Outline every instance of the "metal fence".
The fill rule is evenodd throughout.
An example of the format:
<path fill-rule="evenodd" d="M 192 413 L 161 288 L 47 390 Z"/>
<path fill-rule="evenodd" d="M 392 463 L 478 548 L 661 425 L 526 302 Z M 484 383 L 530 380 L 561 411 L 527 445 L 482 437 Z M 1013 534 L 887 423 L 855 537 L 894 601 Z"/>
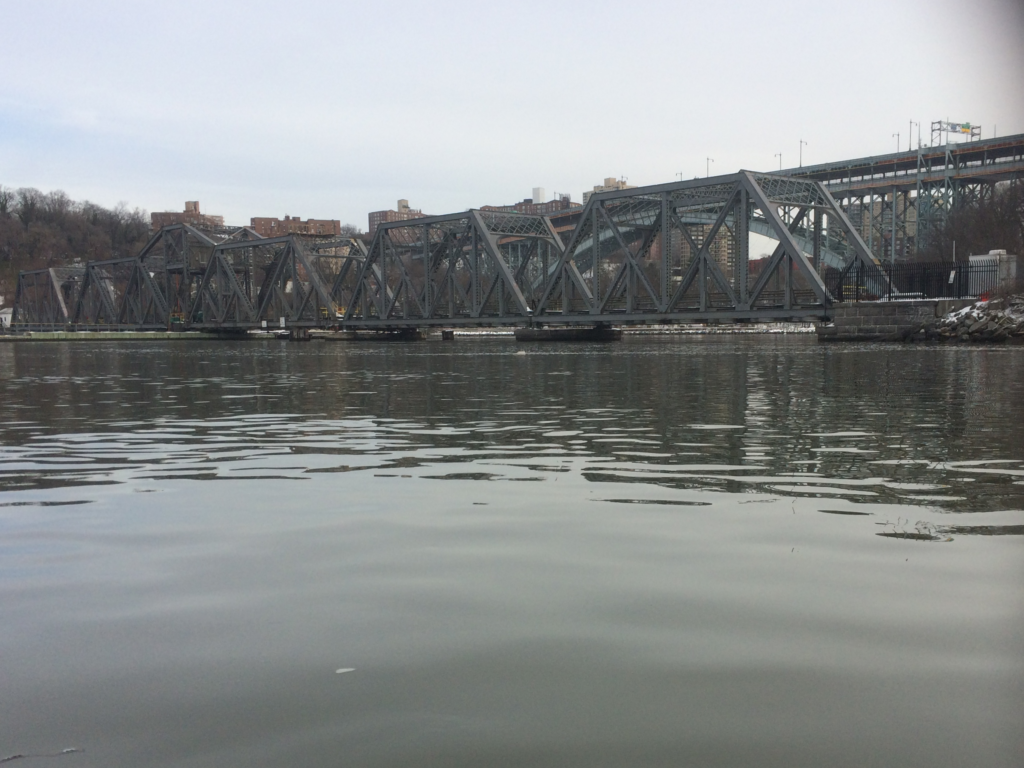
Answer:
<path fill-rule="evenodd" d="M 886 264 L 878 266 L 868 266 L 856 260 L 844 270 L 828 269 L 822 277 L 836 302 L 889 300 L 924 298 L 977 298 L 984 299 L 999 286 L 999 268 L 996 262 L 967 263 L 957 262 Z"/>

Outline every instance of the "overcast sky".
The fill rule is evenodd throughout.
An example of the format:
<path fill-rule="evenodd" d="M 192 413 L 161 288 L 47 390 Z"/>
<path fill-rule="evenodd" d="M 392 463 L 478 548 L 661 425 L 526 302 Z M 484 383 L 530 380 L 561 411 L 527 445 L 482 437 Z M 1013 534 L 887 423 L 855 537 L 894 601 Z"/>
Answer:
<path fill-rule="evenodd" d="M 200 199 L 204 210 L 244 224 L 254 215 L 335 218 L 367 228 L 366 212 L 393 207 L 400 196 L 431 214 L 523 200 L 536 185 L 580 199 L 583 191 L 611 175 L 641 186 L 704 175 L 708 156 L 712 174 L 773 167 L 796 165 L 801 138 L 805 164 L 887 152 L 907 146 L 908 121 L 950 119 L 982 124 L 985 137 L 1024 132 L 1024 2 L 1018 0 L 803 2 L 484 2 L 228 2 L 0 0 L 0 185 L 66 190 L 73 198 L 159 210 L 181 210 L 186 199 Z"/>

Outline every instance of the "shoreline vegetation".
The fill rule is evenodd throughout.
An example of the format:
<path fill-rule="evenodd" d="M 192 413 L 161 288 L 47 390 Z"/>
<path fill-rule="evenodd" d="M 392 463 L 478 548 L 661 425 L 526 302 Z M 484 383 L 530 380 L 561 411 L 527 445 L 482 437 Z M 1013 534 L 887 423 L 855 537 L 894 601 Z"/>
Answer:
<path fill-rule="evenodd" d="M 129 209 L 126 203 L 120 203 L 111 209 L 86 201 L 75 201 L 61 190 L 45 193 L 33 188 L 12 189 L 0 185 L 0 298 L 4 307 L 13 305 L 19 271 L 68 266 L 89 261 L 135 256 L 151 237 L 151 226 L 148 212 L 139 208 Z"/>

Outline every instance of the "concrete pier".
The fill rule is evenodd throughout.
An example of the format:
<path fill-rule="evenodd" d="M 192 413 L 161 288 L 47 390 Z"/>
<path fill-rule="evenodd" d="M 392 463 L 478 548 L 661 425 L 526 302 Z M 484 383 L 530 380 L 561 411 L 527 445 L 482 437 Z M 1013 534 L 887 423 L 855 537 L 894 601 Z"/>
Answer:
<path fill-rule="evenodd" d="M 215 339 L 219 337 L 213 334 L 193 331 L 187 332 L 145 331 L 33 331 L 21 333 L 8 333 L 0 335 L 0 342 L 57 341 L 144 341 L 167 340 L 187 340 L 191 341 Z"/>
<path fill-rule="evenodd" d="M 391 330 L 355 330 L 329 331 L 309 330 L 308 339 L 330 341 L 376 341 L 380 342 L 395 341 L 421 341 L 427 338 L 426 331 L 416 328 L 403 328 Z"/>
<path fill-rule="evenodd" d="M 610 326 L 601 325 L 590 327 L 519 328 L 515 329 L 515 337 L 517 341 L 528 342 L 551 341 L 590 342 L 618 340 L 622 338 L 622 330 Z"/>

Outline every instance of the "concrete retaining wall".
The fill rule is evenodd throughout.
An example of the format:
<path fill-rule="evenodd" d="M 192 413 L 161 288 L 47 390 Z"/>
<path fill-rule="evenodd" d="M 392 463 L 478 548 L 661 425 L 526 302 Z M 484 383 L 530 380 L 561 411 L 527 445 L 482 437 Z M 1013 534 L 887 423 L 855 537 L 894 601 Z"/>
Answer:
<path fill-rule="evenodd" d="M 916 300 L 912 301 L 864 302 L 835 305 L 832 324 L 818 325 L 818 337 L 820 341 L 894 341 L 908 338 L 947 313 L 971 304 L 974 300 Z"/>

